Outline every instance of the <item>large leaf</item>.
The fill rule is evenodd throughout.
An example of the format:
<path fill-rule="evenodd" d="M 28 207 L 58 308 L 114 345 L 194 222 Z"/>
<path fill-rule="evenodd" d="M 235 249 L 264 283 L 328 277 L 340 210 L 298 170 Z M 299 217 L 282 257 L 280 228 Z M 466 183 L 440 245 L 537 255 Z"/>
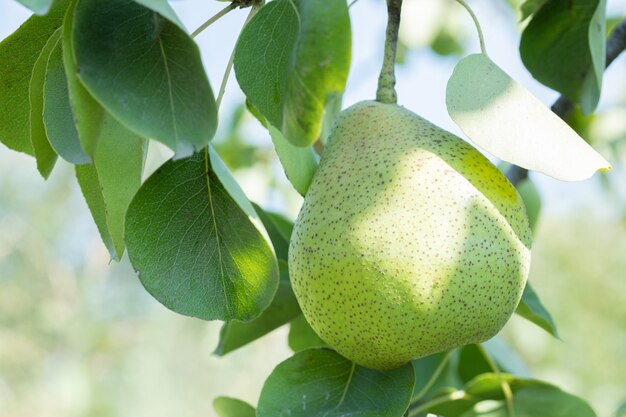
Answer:
<path fill-rule="evenodd" d="M 60 33 L 59 28 L 48 40 L 35 63 L 31 77 L 29 90 L 30 110 L 30 130 L 31 142 L 36 160 L 38 170 L 44 178 L 48 178 L 57 160 L 57 154 L 51 146 L 46 132 L 43 117 L 44 99 L 43 94 L 47 67 L 50 54 L 59 41 Z"/>
<path fill-rule="evenodd" d="M 262 8 L 243 30 L 237 43 L 234 62 L 236 75 L 240 86 L 250 101 L 271 124 L 280 129 L 290 142 L 299 146 L 309 145 L 320 137 L 325 104 L 329 95 L 343 91 L 349 70 L 351 47 L 351 32 L 346 0 L 328 0 L 321 2 L 310 0 L 275 0 Z"/>
<path fill-rule="evenodd" d="M 126 215 L 130 203 L 140 187 L 145 156 L 147 148 L 147 141 L 130 131 L 108 114 L 105 114 L 101 122 L 93 164 L 77 167 L 77 177 L 83 191 L 88 187 L 92 188 L 85 196 L 97 226 L 102 231 L 105 226 L 111 239 L 113 251 L 109 246 L 112 258 L 120 260 L 125 250 L 124 235 Z M 95 209 L 99 212 L 93 213 L 95 208 L 101 200 L 103 204 L 106 224 L 98 224 L 101 217 L 100 209 Z M 89 201 L 94 192 L 98 194 L 93 202 Z M 90 180 L 88 184 L 83 178 L 85 174 Z M 108 241 L 103 235 L 103 239 L 106 245 Z M 93 178 L 97 178 L 97 182 L 93 182 Z"/>
<path fill-rule="evenodd" d="M 581 102 L 583 109 L 586 113 L 593 111 L 599 101 L 604 65 L 604 10 L 606 5 L 604 0 L 552 0 L 545 3 L 534 15 L 522 35 L 520 46 L 520 53 L 525 66 L 537 80 L 577 102 Z"/>
<path fill-rule="evenodd" d="M 213 405 L 219 417 L 255 417 L 255 410 L 252 406 L 245 402 L 238 399 L 226 397 L 218 397 L 214 399 Z"/>
<path fill-rule="evenodd" d="M 47 136 L 52 147 L 65 160 L 76 165 L 90 163 L 91 159 L 82 148 L 75 124 L 70 102 L 68 84 L 63 62 L 62 43 L 59 39 L 49 56 L 44 89 L 44 100 L 43 117 Z"/>
<path fill-rule="evenodd" d="M 378 371 L 360 367 L 337 353 L 326 349 L 316 349 L 299 352 L 276 367 L 263 386 L 257 410 L 257 417 L 289 416 L 294 417 L 338 417 L 342 416 L 361 417 L 401 417 L 408 407 L 414 384 L 414 375 L 412 366 L 408 364 L 390 371 Z"/>
<path fill-rule="evenodd" d="M 289 283 L 290 282 L 281 282 L 273 301 L 265 311 L 257 318 L 247 323 L 235 320 L 225 323 L 222 327 L 218 346 L 215 351 L 215 354 L 222 356 L 250 343 L 267 334 L 297 317 L 301 314 L 300 308 Z"/>
<path fill-rule="evenodd" d="M 44 15 L 48 13 L 52 5 L 55 0 L 16 0 L 21 4 L 28 8 L 36 14 L 40 15 Z"/>
<path fill-rule="evenodd" d="M 175 151 L 178 158 L 188 156 L 205 146 L 214 135 L 217 123 L 217 111 L 212 91 L 203 68 L 197 45 L 179 26 L 154 11 L 131 0 L 79 0 L 75 11 L 73 43 L 79 71 L 79 77 L 93 96 L 114 116 L 139 135 L 160 141 Z"/>
<path fill-rule="evenodd" d="M 30 154 L 34 153 L 31 143 L 29 123 L 30 116 L 29 95 L 29 87 L 34 65 L 51 35 L 62 25 L 63 16 L 69 0 L 57 0 L 47 16 L 34 16 L 30 18 L 17 30 L 0 43 L 0 98 L 0 141 L 11 149 Z"/>
<path fill-rule="evenodd" d="M 319 337 L 308 323 L 303 315 L 297 317 L 290 323 L 290 327 L 288 335 L 288 346 L 295 352 L 302 351 L 308 349 L 326 347 L 326 343 Z"/>
<path fill-rule="evenodd" d="M 131 262 L 137 271 L 144 286 L 153 296 L 167 307 L 179 313 L 209 320 L 251 320 L 259 316 L 272 300 L 278 284 L 278 265 L 271 247 L 252 221 L 250 217 L 230 195 L 212 168 L 208 149 L 189 158 L 167 162 L 146 181 L 133 200 L 128 211 L 126 227 L 126 241 Z"/>
<path fill-rule="evenodd" d="M 566 181 L 584 180 L 599 170 L 604 171 L 611 169 L 610 164 L 581 138 L 572 129 L 531 94 L 503 71 L 484 54 L 473 54 L 461 60 L 457 65 L 447 85 L 446 101 L 449 114 L 456 123 L 475 144 L 502 160 L 515 164 L 527 169 L 539 171 L 558 179 Z"/>
<path fill-rule="evenodd" d="M 515 312 L 517 314 L 525 318 L 543 329 L 555 337 L 559 338 L 556 326 L 549 312 L 541 302 L 538 296 L 530 284 L 528 282 L 523 293 L 522 298 Z"/>

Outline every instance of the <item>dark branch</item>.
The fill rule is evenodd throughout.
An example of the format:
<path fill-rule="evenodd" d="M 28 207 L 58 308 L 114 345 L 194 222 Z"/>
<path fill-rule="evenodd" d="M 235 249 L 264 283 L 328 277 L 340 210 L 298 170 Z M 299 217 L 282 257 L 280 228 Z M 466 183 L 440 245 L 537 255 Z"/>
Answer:
<path fill-rule="evenodd" d="M 607 41 L 606 50 L 606 67 L 609 67 L 613 62 L 626 48 L 626 19 L 615 27 Z M 567 120 L 571 115 L 576 105 L 572 100 L 564 96 L 560 96 L 551 107 L 552 111 L 563 120 Z M 528 170 L 515 165 L 512 165 L 507 171 L 506 175 L 510 182 L 515 186 L 528 177 Z"/>

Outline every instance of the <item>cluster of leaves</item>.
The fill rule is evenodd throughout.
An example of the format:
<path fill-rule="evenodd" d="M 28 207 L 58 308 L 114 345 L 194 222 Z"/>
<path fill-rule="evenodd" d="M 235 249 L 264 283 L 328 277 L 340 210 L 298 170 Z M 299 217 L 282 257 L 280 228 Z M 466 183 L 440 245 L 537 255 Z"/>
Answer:
<path fill-rule="evenodd" d="M 41 176 L 48 178 L 59 156 L 76 167 L 76 177 L 103 240 L 113 259 L 121 259 L 125 249 L 146 290 L 172 311 L 202 319 L 225 321 L 216 353 L 223 356 L 289 323 L 289 344 L 296 354 L 276 367 L 263 389 L 257 410 L 237 400 L 221 398 L 214 405 L 222 417 L 294 415 L 417 416 L 429 412 L 444 416 L 505 415 L 512 406 L 518 416 L 546 415 L 535 411 L 576 409 L 581 417 L 595 415 L 582 401 L 542 382 L 499 373 L 499 369 L 509 370 L 511 359 L 492 353 L 499 365 L 495 367 L 483 347 L 469 346 L 445 355 L 435 355 L 386 373 L 362 368 L 327 348 L 305 321 L 290 286 L 286 255 L 293 223 L 279 215 L 249 202 L 210 143 L 216 130 L 218 106 L 200 60 L 200 51 L 166 0 L 21 0 L 37 14 L 0 44 L 0 139 L 8 148 L 34 156 Z M 289 181 L 304 196 L 319 162 L 313 144 L 325 142 L 331 123 L 339 111 L 350 63 L 351 27 L 345 0 L 274 0 L 263 6 L 253 5 L 254 15 L 240 34 L 234 54 L 235 74 L 251 111 L 267 129 Z M 593 111 L 599 96 L 604 55 L 603 0 L 571 2 L 552 0 L 537 5 L 520 47 L 525 64 L 537 78 L 580 103 L 584 111 Z M 475 122 L 494 118 L 486 105 L 513 83 L 482 53 L 459 65 L 448 89 L 448 111 L 475 142 L 492 151 L 492 136 L 502 136 L 497 128 L 484 135 Z M 555 324 L 531 287 L 527 286 L 517 313 L 556 336 Z M 588 52 L 571 70 L 571 77 L 555 76 L 543 56 L 564 48 L 571 53 Z M 147 146 L 152 139 L 174 150 L 175 156 L 142 182 Z M 536 219 L 540 203 L 531 182 L 518 185 L 528 204 L 530 219 Z M 571 152 L 581 157 L 582 165 L 592 172 L 603 165 L 580 147 Z M 522 92 L 509 98 L 508 106 L 524 101 L 533 110 L 538 106 Z M 473 90 L 485 76 L 492 80 L 492 89 Z M 549 164 L 541 161 L 531 167 L 546 170 Z M 563 144 L 553 147 L 552 154 L 562 152 Z M 508 160 L 519 164 L 520 152 Z M 492 152 L 498 156 L 513 149 L 509 148 Z M 539 128 L 530 134 L 543 139 Z M 575 13 L 564 13 L 575 2 Z M 512 396 L 504 401 L 507 386 Z"/>

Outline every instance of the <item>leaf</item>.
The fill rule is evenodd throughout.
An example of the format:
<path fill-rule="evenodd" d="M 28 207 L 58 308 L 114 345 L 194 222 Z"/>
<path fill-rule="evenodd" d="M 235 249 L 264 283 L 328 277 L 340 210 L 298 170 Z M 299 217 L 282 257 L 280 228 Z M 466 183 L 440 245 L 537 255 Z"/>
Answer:
<path fill-rule="evenodd" d="M 520 378 L 504 373 L 498 375 L 494 373 L 484 373 L 474 378 L 465 385 L 464 390 L 466 393 L 478 399 L 484 399 L 499 400 L 505 398 L 502 391 L 501 378 L 507 382 L 514 394 L 523 389 L 541 387 L 551 387 L 553 386 L 545 382 L 533 379 L 524 378 Z"/>
<path fill-rule="evenodd" d="M 256 319 L 246 323 L 235 320 L 226 323 L 221 327 L 219 344 L 214 353 L 219 356 L 225 355 L 262 337 L 281 326 L 289 322 L 301 314 L 300 308 L 289 283 L 290 282 L 281 282 L 274 299 L 267 309 Z"/>
<path fill-rule="evenodd" d="M 517 190 L 524 201 L 530 226 L 532 231 L 535 232 L 537 223 L 541 210 L 541 196 L 535 184 L 530 178 L 527 178 L 516 185 Z"/>
<path fill-rule="evenodd" d="M 295 352 L 302 351 L 308 349 L 326 347 L 326 343 L 318 336 L 308 323 L 303 315 L 299 315 L 290 323 L 290 327 L 288 335 L 288 346 Z"/>
<path fill-rule="evenodd" d="M 253 203 L 253 207 L 261 220 L 265 229 L 267 232 L 274 248 L 277 258 L 280 260 L 288 261 L 288 251 L 291 234 L 293 227 L 293 223 L 282 216 L 278 214 L 263 210 L 261 207 Z"/>
<path fill-rule="evenodd" d="M 185 27 L 184 26 L 178 17 L 175 12 L 166 0 L 134 0 L 135 2 L 140 4 L 156 12 L 178 26 L 184 31 Z"/>
<path fill-rule="evenodd" d="M 626 401 L 619 406 L 615 413 L 615 417 L 626 417 Z"/>
<path fill-rule="evenodd" d="M 0 141 L 13 150 L 33 155 L 34 151 L 31 143 L 29 121 L 30 117 L 29 94 L 30 79 L 36 61 L 51 35 L 62 25 L 63 15 L 69 0 L 57 0 L 46 16 L 32 16 L 17 30 L 0 43 L 0 98 Z"/>
<path fill-rule="evenodd" d="M 599 21 L 604 15 L 604 0 L 552 0 L 547 2 L 537 11 L 523 33 L 520 45 L 520 52 L 524 65 L 538 81 L 583 105 L 586 113 L 592 112 L 598 103 L 604 65 L 604 24 Z M 600 55 L 601 62 L 596 62 L 592 55 Z M 599 37 L 597 33 L 602 29 Z"/>
<path fill-rule="evenodd" d="M 521 377 L 531 377 L 531 372 L 521 356 L 509 345 L 502 339 L 497 336 L 483 343 L 484 347 L 498 365 L 502 371 Z"/>
<path fill-rule="evenodd" d="M 360 367 L 337 353 L 326 349 L 314 349 L 300 352 L 278 365 L 267 379 L 262 390 L 257 411 L 257 417 L 272 417 L 289 415 L 291 417 L 336 417 L 349 415 L 353 417 L 398 417 L 403 415 L 409 404 L 414 383 L 414 373 L 410 364 L 388 371 L 378 371 Z"/>
<path fill-rule="evenodd" d="M 215 133 L 217 122 L 217 112 L 214 97 L 203 67 L 197 45 L 180 27 L 153 11 L 131 0 L 80 0 L 75 10 L 73 40 L 76 61 L 79 69 L 79 77 L 89 91 L 107 111 L 140 136 L 156 139 L 174 150 L 177 158 L 188 156 L 206 146 Z"/>
<path fill-rule="evenodd" d="M 70 103 L 68 85 L 63 62 L 62 44 L 59 39 L 50 54 L 48 62 L 45 80 L 43 118 L 47 136 L 53 149 L 65 160 L 75 165 L 90 163 L 91 159 L 82 149 L 74 121 Z"/>
<path fill-rule="evenodd" d="M 555 337 L 559 338 L 556 326 L 548 310 L 544 307 L 535 291 L 529 283 L 527 283 L 523 293 L 522 298 L 515 312 L 517 314 L 525 318 L 543 329 Z"/>
<path fill-rule="evenodd" d="M 214 409 L 215 409 L 219 417 L 255 417 L 255 410 L 252 406 L 245 402 L 238 399 L 226 397 L 217 397 L 213 402 Z"/>
<path fill-rule="evenodd" d="M 276 0 L 262 7 L 243 30 L 236 45 L 234 61 L 235 73 L 240 86 L 250 101 L 269 122 L 283 133 L 288 141 L 297 146 L 308 146 L 320 137 L 324 109 L 328 95 L 344 91 L 350 64 L 351 46 L 350 20 L 345 0 L 328 0 L 320 3 L 312 0 Z"/>
<path fill-rule="evenodd" d="M 71 108 L 74 118 L 74 122 L 81 146 L 87 155 L 93 157 L 95 152 L 100 131 L 106 112 L 102 107 L 91 95 L 85 88 L 78 78 L 78 67 L 75 59 L 72 39 L 74 16 L 75 11 L 78 0 L 72 0 L 70 5 L 66 13 L 62 30 L 63 60 L 68 87 Z"/>
<path fill-rule="evenodd" d="M 130 259 L 146 289 L 165 306 L 179 313 L 207 320 L 236 320 L 249 321 L 259 316 L 272 300 L 278 286 L 278 266 L 271 247 L 248 215 L 226 190 L 214 171 L 207 149 L 186 159 L 168 161 L 145 182 L 131 203 L 126 220 L 126 241 Z"/>
<path fill-rule="evenodd" d="M 30 138 L 37 164 L 37 168 L 44 179 L 48 178 L 57 160 L 57 154 L 51 146 L 48 138 L 43 120 L 43 111 L 44 105 L 43 92 L 45 83 L 46 71 L 50 54 L 58 42 L 61 30 L 57 30 L 47 41 L 33 67 L 29 89 L 30 111 Z"/>
<path fill-rule="evenodd" d="M 525 20 L 533 14 L 537 12 L 548 0 L 526 0 L 521 6 L 521 15 L 522 13 L 521 21 Z"/>
<path fill-rule="evenodd" d="M 21 4 L 28 8 L 36 14 L 40 15 L 44 15 L 48 13 L 54 1 L 55 0 L 16 0 Z"/>
<path fill-rule="evenodd" d="M 113 259 L 117 260 L 121 259 L 125 249 L 124 234 L 126 215 L 129 206 L 141 185 L 142 172 L 147 148 L 147 141 L 131 132 L 122 125 L 110 115 L 105 114 L 101 123 L 99 135 L 92 165 L 78 166 L 76 170 L 78 179 L 84 194 L 87 187 L 96 188 L 85 195 L 89 207 L 102 235 L 102 231 L 105 226 L 111 239 L 112 245 L 108 247 Z M 100 208 L 96 208 L 98 213 L 94 213 L 93 205 L 99 205 L 102 200 L 104 211 L 105 224 L 98 225 L 101 218 Z M 90 202 L 90 197 L 94 192 L 98 193 L 95 202 Z M 107 245 L 107 239 L 103 235 L 103 240 Z M 86 175 L 89 181 L 82 179 Z"/>
<path fill-rule="evenodd" d="M 321 142 L 326 145 L 334 127 L 336 119 L 342 111 L 343 95 L 342 93 L 337 93 L 329 95 L 326 103 L 324 115 L 320 137 Z"/>
<path fill-rule="evenodd" d="M 458 373 L 462 381 L 467 382 L 481 374 L 491 372 L 491 368 L 485 359 L 479 348 L 474 344 L 464 346 L 460 349 L 458 369 Z"/>
<path fill-rule="evenodd" d="M 560 180 L 575 181 L 588 178 L 597 171 L 606 171 L 611 169 L 610 164 L 542 103 L 503 71 L 484 54 L 475 54 L 464 58 L 457 65 L 447 85 L 446 100 L 448 111 L 453 120 L 475 144 L 502 160 L 515 164 L 527 169 L 541 172 Z"/>
<path fill-rule="evenodd" d="M 304 196 L 307 192 L 318 166 L 318 162 L 315 153 L 311 147 L 296 147 L 286 140 L 280 131 L 270 124 L 268 128 L 275 148 L 286 175 L 289 180 L 298 193 Z"/>
<path fill-rule="evenodd" d="M 447 362 L 437 378 L 426 392 L 423 392 L 436 370 L 441 366 L 447 355 L 447 351 L 434 354 L 412 361 L 412 364 L 415 372 L 416 382 L 414 392 L 414 400 L 420 399 L 421 400 L 429 398 L 443 389 L 448 388 L 460 388 L 463 384 L 458 377 L 454 363 L 458 356 L 455 351 Z"/>

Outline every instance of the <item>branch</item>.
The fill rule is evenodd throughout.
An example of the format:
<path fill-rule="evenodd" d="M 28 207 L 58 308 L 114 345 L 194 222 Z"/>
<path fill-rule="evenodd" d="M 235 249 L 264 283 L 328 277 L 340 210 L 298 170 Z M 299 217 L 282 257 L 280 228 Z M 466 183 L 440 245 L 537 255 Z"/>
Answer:
<path fill-rule="evenodd" d="M 626 19 L 615 27 L 607 41 L 606 50 L 606 67 L 608 68 L 613 62 L 626 48 Z M 551 105 L 551 110 L 558 116 L 565 121 L 570 117 L 576 105 L 572 100 L 562 95 Z M 512 165 L 507 171 L 506 175 L 510 182 L 515 186 L 528 177 L 528 170 L 515 165 Z"/>

